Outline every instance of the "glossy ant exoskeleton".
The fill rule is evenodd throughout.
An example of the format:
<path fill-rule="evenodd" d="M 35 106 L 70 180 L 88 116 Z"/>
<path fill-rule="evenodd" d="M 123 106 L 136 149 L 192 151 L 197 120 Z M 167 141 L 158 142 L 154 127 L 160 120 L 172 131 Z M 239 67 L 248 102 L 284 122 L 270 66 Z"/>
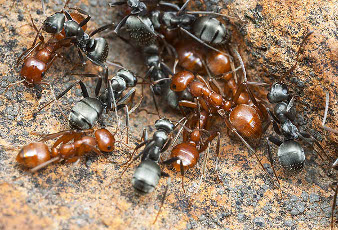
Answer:
<path fill-rule="evenodd" d="M 183 134 L 183 142 L 174 146 L 171 151 L 170 158 L 162 163 L 165 164 L 171 164 L 178 171 L 180 171 L 182 178 L 182 187 L 185 192 L 184 185 L 183 181 L 184 173 L 187 169 L 194 167 L 197 163 L 199 159 L 200 153 L 204 152 L 208 147 L 211 142 L 217 137 L 216 153 L 218 158 L 220 146 L 220 133 L 216 131 L 211 132 L 209 131 L 211 123 L 212 115 L 208 113 L 204 110 L 197 112 L 197 109 L 187 120 Z M 208 134 L 208 138 L 206 140 L 202 140 L 203 133 Z"/>
<path fill-rule="evenodd" d="M 251 100 L 254 105 L 240 104 L 236 105 L 240 94 L 241 94 L 245 87 L 244 83 L 240 86 L 239 86 L 235 96 L 232 100 L 228 100 L 222 97 L 220 93 L 214 91 L 201 76 L 192 74 L 191 72 L 186 71 L 182 71 L 175 74 L 172 79 L 171 88 L 174 91 L 181 91 L 189 88 L 190 92 L 194 98 L 196 98 L 203 109 L 209 113 L 214 114 L 218 114 L 225 118 L 225 122 L 228 128 L 235 133 L 252 152 L 254 151 L 247 141 L 243 140 L 242 135 L 248 138 L 259 139 L 263 133 L 263 124 L 267 116 L 262 108 L 249 89 L 248 93 Z M 186 101 L 180 101 L 180 105 L 186 107 L 197 108 L 197 103 Z"/>
<path fill-rule="evenodd" d="M 95 90 L 95 97 L 90 97 L 86 87 L 81 80 L 71 85 L 57 96 L 56 99 L 59 99 L 75 86 L 75 85 L 79 83 L 82 91 L 82 95 L 84 98 L 75 104 L 70 113 L 69 118 L 70 125 L 75 128 L 81 130 L 90 129 L 98 120 L 105 110 L 109 111 L 113 109 L 118 110 L 122 107 L 126 107 L 127 111 L 127 124 L 128 122 L 128 115 L 129 113 L 126 104 L 129 99 L 134 97 L 136 89 L 133 88 L 123 95 L 127 88 L 136 86 L 137 80 L 136 76 L 131 72 L 125 69 L 121 69 L 116 72 L 116 74 L 108 81 L 108 85 L 104 92 L 100 95 L 99 95 L 102 83 L 102 78 L 99 77 Z M 75 74 L 78 75 L 87 76 L 91 76 L 91 74 Z M 49 104 L 54 101 L 51 101 L 43 107 L 40 110 Z M 98 75 L 94 75 L 95 77 Z"/>
<path fill-rule="evenodd" d="M 181 8 L 175 4 L 166 2 L 158 2 L 158 6 L 172 9 L 167 11 L 153 10 L 148 13 L 146 5 L 141 0 L 134 0 L 132 1 L 127 1 L 123 2 L 111 3 L 110 6 L 114 6 L 123 4 L 127 4 L 132 9 L 130 14 L 124 17 L 120 22 L 115 29 L 115 32 L 118 33 L 122 26 L 126 24 L 127 27 L 131 32 L 137 34 L 133 37 L 141 36 L 140 33 L 142 32 L 142 38 L 146 34 L 148 34 L 149 39 L 157 35 L 153 30 L 160 30 L 162 26 L 169 30 L 178 28 L 182 31 L 199 42 L 214 50 L 219 51 L 211 45 L 218 45 L 226 43 L 229 39 L 230 33 L 222 23 L 215 18 L 207 16 L 195 16 L 195 14 L 207 14 L 211 15 L 224 16 L 213 12 L 200 12 L 186 11 L 186 8 L 190 0 L 186 1 L 184 5 Z M 145 16 L 149 13 L 149 17 Z M 132 20 L 128 18 L 134 18 Z M 139 31 L 141 27 L 142 31 Z"/>
<path fill-rule="evenodd" d="M 271 88 L 267 96 L 270 103 L 276 104 L 270 114 L 273 119 L 273 125 L 274 131 L 278 134 L 283 136 L 284 140 L 285 141 L 281 141 L 277 138 L 271 136 L 267 139 L 271 142 L 279 146 L 277 155 L 278 155 L 281 165 L 285 168 L 291 170 L 297 170 L 303 168 L 305 160 L 305 155 L 303 147 L 297 142 L 295 140 L 300 138 L 304 140 L 309 143 L 313 142 L 324 152 L 320 144 L 309 134 L 305 132 L 300 131 L 297 126 L 293 123 L 296 117 L 296 111 L 293 106 L 294 98 L 290 98 L 286 84 L 278 83 L 274 83 Z M 270 156 L 271 154 L 270 147 L 268 144 L 268 152 Z"/>
<path fill-rule="evenodd" d="M 132 184 L 136 191 L 140 192 L 142 194 L 146 194 L 152 192 L 157 185 L 161 177 L 168 177 L 167 185 L 162 201 L 160 208 L 155 220 L 155 223 L 159 215 L 165 199 L 166 195 L 170 182 L 170 178 L 168 174 L 162 171 L 159 165 L 159 161 L 162 153 L 168 149 L 170 145 L 172 133 L 181 121 L 180 120 L 176 126 L 169 119 L 161 118 L 155 122 L 155 126 L 156 130 L 153 135 L 152 139 L 148 139 L 148 134 L 146 129 L 144 130 L 142 138 L 143 142 L 137 145 L 134 150 L 133 155 L 132 153 L 131 158 L 137 150 L 144 146 L 144 149 L 135 157 L 130 162 L 126 168 L 123 172 L 124 173 L 132 162 L 137 159 L 141 156 L 141 162 L 136 168 L 132 180 Z"/>
<path fill-rule="evenodd" d="M 103 155 L 102 152 L 110 152 L 114 150 L 115 140 L 114 136 L 111 132 L 104 128 L 93 131 L 93 129 L 81 130 L 69 130 L 47 135 L 39 142 L 31 143 L 23 147 L 19 152 L 16 159 L 19 164 L 30 169 L 31 172 L 35 172 L 54 162 L 61 161 L 63 160 L 69 163 L 77 161 L 85 154 L 90 152 L 94 152 L 99 155 Z M 47 145 L 41 142 L 59 137 L 61 136 L 53 145 L 50 151 Z M 95 138 L 87 135 L 94 132 Z M 73 140 L 75 140 L 71 143 L 68 143 Z"/>
<path fill-rule="evenodd" d="M 273 164 L 271 149 L 269 141 L 279 146 L 277 155 L 281 164 L 285 169 L 292 170 L 298 170 L 303 168 L 305 160 L 305 153 L 303 147 L 295 140 L 300 139 L 311 145 L 315 144 L 326 156 L 328 158 L 323 148 L 315 138 L 306 132 L 300 130 L 295 124 L 297 110 L 293 107 L 294 101 L 294 97 L 290 96 L 286 85 L 282 83 L 273 83 L 267 95 L 267 98 L 270 103 L 275 104 L 273 112 L 269 111 L 271 117 L 274 130 L 278 135 L 282 135 L 284 140 L 282 141 L 275 137 L 271 136 L 267 138 L 267 148 L 271 165 Z M 302 48 L 309 37 L 314 32 L 310 31 L 307 31 L 298 49 L 296 59 L 296 63 L 285 73 L 283 77 L 289 75 L 295 68 L 298 62 L 298 59 Z M 323 159 L 319 152 L 318 151 L 319 156 Z"/>
<path fill-rule="evenodd" d="M 50 84 L 42 82 L 42 79 L 46 72 L 51 66 L 58 56 L 63 56 L 57 53 L 57 50 L 63 47 L 67 47 L 73 44 L 78 48 L 80 57 L 83 65 L 85 61 L 81 52 L 85 54 L 86 58 L 96 65 L 103 67 L 105 71 L 105 82 L 107 82 L 108 76 L 108 68 L 105 63 L 109 50 L 107 42 L 104 38 L 90 38 L 95 34 L 111 27 L 113 25 L 105 25 L 95 30 L 89 34 L 85 33 L 87 23 L 90 19 L 89 15 L 81 9 L 72 8 L 81 13 L 78 13 L 68 13 L 65 9 L 46 18 L 41 29 L 53 35 L 51 39 L 46 42 L 41 33 L 34 24 L 32 19 L 33 28 L 38 32 L 31 47 L 23 53 L 20 56 L 17 61 L 17 65 L 23 60 L 24 62 L 20 74 L 23 80 L 19 82 L 24 82 L 29 86 L 34 86 L 38 84 Z M 81 14 L 86 14 L 88 15 L 85 19 Z M 69 1 L 67 1 L 64 7 L 66 7 Z M 39 37 L 40 41 L 36 42 Z M 66 17 L 68 21 L 64 21 Z M 30 55 L 34 52 L 33 56 Z"/>

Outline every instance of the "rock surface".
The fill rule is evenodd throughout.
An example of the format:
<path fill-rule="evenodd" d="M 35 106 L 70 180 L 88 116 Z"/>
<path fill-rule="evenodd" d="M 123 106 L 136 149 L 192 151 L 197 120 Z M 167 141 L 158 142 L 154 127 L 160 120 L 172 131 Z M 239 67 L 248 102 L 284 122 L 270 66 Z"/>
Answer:
<path fill-rule="evenodd" d="M 188 171 L 185 178 L 186 194 L 182 193 L 180 176 L 167 166 L 163 169 L 171 175 L 172 181 L 161 215 L 156 223 L 152 224 L 158 210 L 166 183 L 164 178 L 154 192 L 146 196 L 135 194 L 130 182 L 136 162 L 121 178 L 122 166 L 131 152 L 119 144 L 109 159 L 117 163 L 110 163 L 100 157 L 90 156 L 76 165 L 58 164 L 52 165 L 32 175 L 16 164 L 15 159 L 19 147 L 40 138 L 31 132 L 49 133 L 68 129 L 67 119 L 56 106 L 46 108 L 34 118 L 30 115 L 41 105 L 52 99 L 48 88 L 44 91 L 41 99 L 37 100 L 32 90 L 19 84 L 4 92 L 4 87 L 20 80 L 14 63 L 16 59 L 33 41 L 35 33 L 30 24 L 29 13 L 39 26 L 44 18 L 39 1 L 21 0 L 11 9 L 11 1 L 1 1 L 0 14 L 0 73 L 2 77 L 0 92 L 0 198 L 0 229 L 106 229 L 203 229 L 207 228 L 226 229 L 257 229 L 261 228 L 276 229 L 323 229 L 328 228 L 333 192 L 328 186 L 334 179 L 327 176 L 328 163 L 320 159 L 310 148 L 306 149 L 306 164 L 304 170 L 297 174 L 290 174 L 281 169 L 276 158 L 276 170 L 282 185 L 283 196 L 262 170 L 253 156 L 249 156 L 244 145 L 233 138 L 228 137 L 225 127 L 220 123 L 223 131 L 221 156 L 219 160 L 219 171 L 215 172 L 215 143 L 211 147 L 205 175 L 197 193 L 204 155 L 197 167 Z M 232 42 L 239 46 L 250 75 L 253 79 L 263 81 L 275 81 L 294 64 L 296 51 L 307 27 L 314 31 L 306 45 L 299 64 L 290 77 L 284 80 L 297 95 L 297 103 L 305 124 L 321 142 L 332 157 L 337 157 L 337 136 L 322 130 L 320 126 L 324 108 L 325 89 L 331 93 L 330 110 L 327 126 L 337 129 L 337 68 L 336 7 L 333 1 L 221 1 L 203 1 L 206 5 L 195 2 L 198 8 L 216 10 L 217 4 L 222 4 L 223 11 L 228 15 L 238 17 L 243 21 L 230 19 L 234 36 Z M 145 71 L 140 54 L 117 39 L 110 39 L 110 60 L 116 60 L 142 76 Z M 110 10 L 106 1 L 72 1 L 70 6 L 77 6 L 89 11 L 93 17 L 89 24 L 89 31 L 108 22 L 117 21 L 118 11 Z M 70 76 L 62 77 L 72 66 L 64 60 L 58 59 L 46 75 L 46 81 L 52 82 L 56 92 L 60 92 L 78 79 Z M 151 128 L 158 117 L 141 112 L 131 116 L 131 145 L 138 140 L 144 127 Z M 66 115 L 71 106 L 81 97 L 80 90 L 75 89 L 59 102 Z M 62 1 L 47 1 L 47 15 L 61 9 Z M 66 49 L 63 54 L 72 60 L 77 60 L 75 49 Z M 106 124 L 116 124 L 114 116 L 110 114 L 104 117 Z M 177 114 L 164 109 L 165 116 L 178 121 Z M 151 99 L 148 93 L 142 106 L 153 108 Z M 268 163 L 263 145 L 258 152 L 264 163 Z M 84 71 L 97 73 L 97 69 L 89 64 Z M 94 80 L 85 79 L 85 84 L 95 84 Z M 124 133 L 116 138 L 122 141 L 126 137 Z"/>

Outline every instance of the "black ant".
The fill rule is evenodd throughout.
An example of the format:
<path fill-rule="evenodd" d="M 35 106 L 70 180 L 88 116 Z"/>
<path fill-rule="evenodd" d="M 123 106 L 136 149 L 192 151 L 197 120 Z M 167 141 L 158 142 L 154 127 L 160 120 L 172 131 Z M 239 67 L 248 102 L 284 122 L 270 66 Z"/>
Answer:
<path fill-rule="evenodd" d="M 170 182 L 170 178 L 168 174 L 162 171 L 159 165 L 159 161 L 162 153 L 166 151 L 169 147 L 171 142 L 172 137 L 172 133 L 181 122 L 184 119 L 182 119 L 175 125 L 169 120 L 165 118 L 160 118 L 155 122 L 155 126 L 156 130 L 153 135 L 152 139 L 148 139 L 148 134 L 145 128 L 141 139 L 142 142 L 136 146 L 130 158 L 130 162 L 125 169 L 122 174 L 124 173 L 133 161 L 141 157 L 141 162 L 136 168 L 132 180 L 132 184 L 136 191 L 142 194 L 147 194 L 153 191 L 157 185 L 161 177 L 168 177 L 167 184 L 163 197 L 159 211 L 155 219 L 154 223 L 155 223 L 160 213 L 160 211 L 163 205 Z M 144 145 L 144 149 L 136 157 L 132 158 L 135 153 L 138 149 L 142 148 Z"/>
<path fill-rule="evenodd" d="M 125 108 L 127 115 L 127 128 L 129 124 L 129 112 L 127 104 L 128 100 L 133 100 L 136 91 L 135 87 L 137 82 L 136 76 L 131 72 L 125 69 L 119 69 L 116 73 L 108 82 L 108 85 L 104 92 L 100 93 L 103 78 L 99 77 L 95 90 L 95 97 L 90 97 L 87 88 L 81 80 L 71 85 L 57 96 L 56 95 L 56 100 L 60 99 L 63 96 L 77 84 L 79 84 L 81 88 L 83 99 L 76 103 L 71 110 L 69 117 L 69 122 L 72 127 L 82 130 L 90 129 L 100 118 L 104 111 L 108 111 L 113 109 L 117 112 L 120 108 Z M 87 74 L 74 74 L 84 76 L 97 77 L 97 75 Z M 51 103 L 52 101 L 41 107 L 39 111 Z M 127 92 L 123 95 L 123 94 L 129 87 L 133 87 Z M 138 105 L 131 109 L 135 110 Z"/>
<path fill-rule="evenodd" d="M 270 163 L 273 164 L 270 142 L 271 142 L 278 146 L 278 155 L 281 165 L 288 170 L 298 170 L 303 168 L 305 160 L 305 153 L 303 147 L 295 139 L 301 139 L 311 145 L 315 144 L 326 156 L 328 158 L 323 148 L 316 139 L 306 132 L 300 131 L 295 124 L 296 114 L 297 112 L 294 107 L 294 102 L 295 98 L 290 96 L 287 87 L 284 83 L 273 83 L 267 95 L 267 98 L 270 103 L 275 104 L 273 112 L 269 111 L 272 121 L 274 131 L 279 135 L 282 135 L 284 140 L 282 141 L 273 136 L 267 137 L 267 147 Z M 282 78 L 289 75 L 294 70 L 298 63 L 299 56 L 303 47 L 313 31 L 307 31 L 298 49 L 296 57 L 296 62 L 285 74 Z M 322 157 L 318 151 L 319 156 Z"/>

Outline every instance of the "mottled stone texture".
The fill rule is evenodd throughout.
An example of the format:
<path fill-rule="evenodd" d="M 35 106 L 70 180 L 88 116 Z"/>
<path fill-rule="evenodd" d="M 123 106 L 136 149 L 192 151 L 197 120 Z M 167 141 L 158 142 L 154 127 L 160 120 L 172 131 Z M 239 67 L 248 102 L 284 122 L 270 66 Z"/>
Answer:
<path fill-rule="evenodd" d="M 249 156 L 245 147 L 237 139 L 229 138 L 220 119 L 218 125 L 222 132 L 222 147 L 217 172 L 215 172 L 216 159 L 213 144 L 210 150 L 204 178 L 199 188 L 199 179 L 205 154 L 201 155 L 200 164 L 186 173 L 185 183 L 187 194 L 182 193 L 180 176 L 169 167 L 162 168 L 171 175 L 172 180 L 162 212 L 157 222 L 152 224 L 158 210 L 166 183 L 164 178 L 152 194 L 141 196 L 135 193 L 130 182 L 136 162 L 121 176 L 127 156 L 131 151 L 120 144 L 108 158 L 113 164 L 100 157 L 92 156 L 87 157 L 77 165 L 56 164 L 32 175 L 14 162 L 19 146 L 40 139 L 33 132 L 50 133 L 70 128 L 57 106 L 46 108 L 34 118 L 30 114 L 52 98 L 48 88 L 38 101 L 31 90 L 21 85 L 14 86 L 4 93 L 4 86 L 20 80 L 14 63 L 19 54 L 32 43 L 35 33 L 29 24 L 31 14 L 38 27 L 43 20 L 40 1 L 21 0 L 11 9 L 11 1 L 0 1 L 0 73 L 1 77 L 0 100 L 0 229 L 138 229 L 257 229 L 261 228 L 278 229 L 324 229 L 328 227 L 333 191 L 328 187 L 336 175 L 328 176 L 328 162 L 320 159 L 310 147 L 306 148 L 306 164 L 304 170 L 296 174 L 288 173 L 281 169 L 276 158 L 276 168 L 282 187 L 282 193 L 274 186 L 272 181 L 262 170 L 253 156 Z M 229 26 L 233 32 L 232 44 L 239 46 L 250 76 L 257 81 L 276 81 L 294 64 L 297 48 L 308 26 L 314 33 L 305 47 L 298 66 L 285 81 L 298 97 L 296 101 L 304 124 L 321 142 L 331 157 L 336 156 L 337 137 L 321 129 L 320 125 L 324 109 L 324 90 L 329 91 L 331 96 L 328 126 L 337 129 L 337 47 L 336 22 L 337 3 L 333 1 L 210 1 L 204 0 L 205 5 L 192 1 L 200 9 L 217 9 L 217 4 L 223 4 L 223 12 L 238 19 L 229 19 Z M 110 39 L 110 60 L 115 60 L 142 76 L 145 72 L 140 54 L 117 39 Z M 72 1 L 71 5 L 89 10 L 93 17 L 88 26 L 89 31 L 108 22 L 117 21 L 118 13 L 106 7 L 107 1 Z M 53 82 L 56 92 L 60 92 L 79 78 L 70 76 L 62 77 L 72 66 L 66 61 L 59 58 L 45 76 L 46 81 Z M 144 127 L 152 129 L 156 116 L 141 112 L 131 116 L 131 146 L 138 140 Z M 80 89 L 75 89 L 59 102 L 65 113 L 81 97 Z M 47 15 L 62 8 L 62 1 L 47 1 Z M 61 52 L 69 59 L 78 60 L 74 49 L 66 49 Z M 154 109 L 148 92 L 143 106 L 150 110 Z M 164 109 L 161 114 L 176 120 L 180 117 L 174 113 Z M 111 113 L 103 118 L 107 124 L 115 124 L 115 117 Z M 268 163 L 263 144 L 259 149 L 258 156 Z M 84 71 L 97 73 L 97 68 L 89 64 Z M 85 79 L 87 85 L 94 84 L 95 80 Z M 125 132 L 116 138 L 124 142 Z"/>

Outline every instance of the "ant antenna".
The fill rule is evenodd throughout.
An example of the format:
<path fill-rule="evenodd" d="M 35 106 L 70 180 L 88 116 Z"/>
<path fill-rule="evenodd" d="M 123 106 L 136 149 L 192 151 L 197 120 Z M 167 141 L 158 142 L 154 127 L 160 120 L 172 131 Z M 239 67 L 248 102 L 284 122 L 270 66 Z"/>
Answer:
<path fill-rule="evenodd" d="M 161 204 L 159 210 L 153 223 L 154 224 L 155 224 L 158 218 L 162 208 L 164 204 L 165 199 L 170 185 L 171 183 L 171 179 L 169 175 L 165 173 L 161 173 L 164 174 L 166 176 L 168 176 L 167 183 L 163 196 L 162 201 L 161 199 Z"/>
<path fill-rule="evenodd" d="M 326 92 L 325 108 L 324 116 L 323 118 L 322 125 L 323 129 L 328 130 L 326 131 L 330 131 L 336 134 L 338 134 L 338 130 L 330 128 L 330 127 L 325 126 L 326 121 L 328 112 L 329 104 L 329 92 Z"/>
<path fill-rule="evenodd" d="M 309 37 L 315 32 L 308 29 L 307 30 L 307 31 L 304 38 L 303 39 L 301 43 L 298 48 L 298 50 L 296 56 L 296 63 L 281 77 L 282 79 L 289 75 L 296 67 L 298 65 L 299 59 L 300 54 L 303 52 L 302 49 L 305 45 L 309 38 Z"/>
<path fill-rule="evenodd" d="M 247 76 L 243 61 L 237 49 L 235 48 L 233 48 L 233 50 L 237 57 L 240 63 L 241 69 L 242 67 L 243 77 L 243 82 L 247 82 Z"/>

